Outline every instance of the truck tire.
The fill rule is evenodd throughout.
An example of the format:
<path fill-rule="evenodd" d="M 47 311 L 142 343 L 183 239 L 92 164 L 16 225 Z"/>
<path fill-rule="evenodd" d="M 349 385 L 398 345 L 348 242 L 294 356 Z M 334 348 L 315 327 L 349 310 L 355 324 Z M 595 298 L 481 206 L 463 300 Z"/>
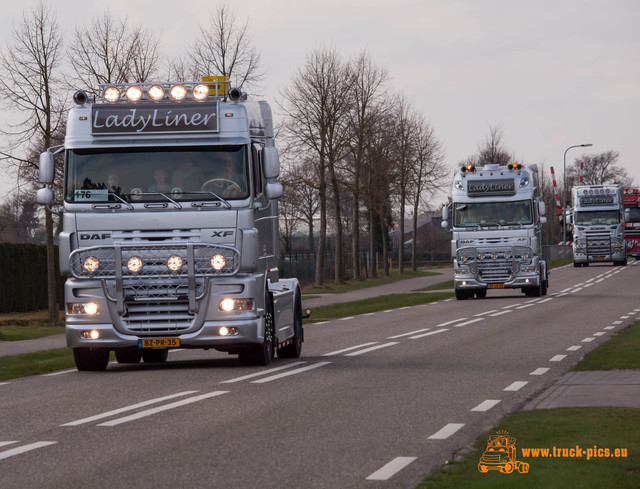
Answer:
<path fill-rule="evenodd" d="M 302 309 L 299 289 L 297 289 L 294 313 L 294 335 L 292 339 L 292 343 L 278 350 L 278 358 L 299 358 L 301 354 L 303 337 L 302 320 Z"/>
<path fill-rule="evenodd" d="M 466 300 L 473 296 L 473 292 L 472 290 L 470 294 L 468 290 L 455 289 L 455 296 L 457 300 Z"/>
<path fill-rule="evenodd" d="M 109 350 L 88 348 L 73 348 L 73 354 L 76 367 L 79 371 L 104 371 L 108 365 L 109 359 Z"/>
<path fill-rule="evenodd" d="M 265 311 L 264 316 L 265 326 L 264 339 L 262 343 L 258 344 L 248 344 L 245 350 L 239 353 L 240 362 L 244 365 L 259 366 L 264 366 L 269 364 L 273 358 L 274 354 L 274 341 L 275 333 L 273 311 L 273 305 L 268 291 L 265 291 Z"/>

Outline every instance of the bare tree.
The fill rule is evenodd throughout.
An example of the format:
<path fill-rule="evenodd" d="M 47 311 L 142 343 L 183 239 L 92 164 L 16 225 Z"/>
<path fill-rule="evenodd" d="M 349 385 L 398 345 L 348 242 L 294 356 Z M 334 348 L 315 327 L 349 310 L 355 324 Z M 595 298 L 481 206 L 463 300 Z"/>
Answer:
<path fill-rule="evenodd" d="M 21 23 L 13 28 L 13 44 L 5 46 L 0 56 L 0 91 L 8 109 L 18 113 L 22 119 L 9 131 L 3 131 L 14 138 L 10 151 L 27 155 L 22 157 L 13 156 L 9 158 L 9 163 L 19 168 L 32 167 L 32 176 L 37 166 L 36 159 L 28 157 L 50 147 L 54 142 L 54 138 L 63 124 L 66 94 L 62 87 L 60 72 L 63 60 L 63 39 L 59 31 L 57 21 L 50 7 L 41 1 L 34 8 L 29 16 L 23 15 Z M 47 261 L 49 316 L 50 320 L 58 319 L 53 237 L 53 220 L 51 214 L 46 213 Z"/>
<path fill-rule="evenodd" d="M 260 64 L 260 55 L 250 40 L 248 20 L 243 24 L 238 19 L 234 10 L 232 10 L 226 2 L 219 5 L 210 16 L 208 24 L 199 24 L 199 30 L 200 34 L 190 50 L 189 60 L 189 69 L 193 76 L 204 75 L 215 75 L 226 76 L 237 87 L 251 86 L 256 90 L 264 77 Z"/>
<path fill-rule="evenodd" d="M 497 126 L 492 126 L 489 130 L 489 134 L 482 145 L 478 147 L 479 152 L 474 162 L 479 166 L 482 166 L 490 164 L 507 165 L 513 160 L 512 154 L 504 147 L 503 138 L 503 131 L 501 127 Z"/>
<path fill-rule="evenodd" d="M 421 202 L 428 206 L 428 199 L 433 196 L 449 177 L 449 170 L 443 164 L 444 157 L 442 143 L 436 139 L 433 127 L 420 115 L 416 115 L 416 126 L 414 148 L 415 148 L 413 169 L 412 167 L 413 191 L 412 199 L 413 203 L 413 231 L 411 265 L 413 271 L 417 270 L 417 229 L 419 209 Z"/>
<path fill-rule="evenodd" d="M 567 186 L 570 188 L 574 185 L 578 184 L 580 173 L 582 173 L 584 185 L 608 185 L 606 184 L 620 185 L 627 187 L 633 187 L 633 178 L 628 175 L 627 170 L 618 165 L 619 152 L 612 150 L 602 153 L 587 155 L 575 159 L 574 164 L 567 168 Z M 583 162 L 583 171 L 579 170 Z"/>
<path fill-rule="evenodd" d="M 352 215 L 352 238 L 351 247 L 353 258 L 352 279 L 357 280 L 361 279 L 360 266 L 360 216 L 361 188 L 365 162 L 370 139 L 375 127 L 388 109 L 386 97 L 387 89 L 386 84 L 389 78 L 388 71 L 384 68 L 377 66 L 366 52 L 362 53 L 352 60 L 349 67 L 350 73 L 353 104 L 349 117 L 349 130 L 350 134 L 349 155 L 346 167 L 351 173 L 351 178 L 347 184 L 351 191 L 353 200 Z"/>
<path fill-rule="evenodd" d="M 339 202 L 339 196 L 335 166 L 345 153 L 347 132 L 345 127 L 348 105 L 345 95 L 347 78 L 344 65 L 334 49 L 315 50 L 308 56 L 303 68 L 299 69 L 289 86 L 283 89 L 282 93 L 284 102 L 281 107 L 285 117 L 283 126 L 286 138 L 290 146 L 303 153 L 312 154 L 317 178 L 320 203 L 320 234 L 317 252 L 315 282 L 317 286 L 322 286 L 327 227 L 327 180 L 330 180 L 334 190 L 334 203 L 336 211 L 336 234 L 338 242 L 336 246 L 336 261 L 340 260 L 342 251 L 341 242 L 341 228 Z M 341 262 L 336 264 L 335 280 L 340 280 Z"/>
<path fill-rule="evenodd" d="M 77 80 L 87 88 L 96 92 L 99 84 L 116 83 L 143 82 L 158 74 L 159 58 L 158 50 L 159 40 L 140 26 L 130 27 L 126 19 L 122 20 L 116 19 L 108 11 L 91 21 L 90 25 L 76 28 L 74 38 L 68 50 L 69 58 L 75 72 Z"/>

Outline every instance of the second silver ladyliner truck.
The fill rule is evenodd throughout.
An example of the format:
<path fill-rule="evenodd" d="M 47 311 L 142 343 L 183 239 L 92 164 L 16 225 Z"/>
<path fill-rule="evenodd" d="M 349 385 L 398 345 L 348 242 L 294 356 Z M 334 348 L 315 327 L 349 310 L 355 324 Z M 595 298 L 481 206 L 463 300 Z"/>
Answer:
<path fill-rule="evenodd" d="M 246 96 L 223 80 L 212 83 L 186 82 L 103 85 L 96 96 L 77 91 L 69 115 L 64 146 L 44 153 L 40 160 L 40 181 L 47 185 L 38 191 L 38 203 L 53 205 L 54 152 L 64 158 L 65 180 L 60 213 L 62 230 L 59 239 L 60 267 L 65 277 L 66 339 L 79 370 L 105 370 L 112 350 L 119 363 L 164 362 L 170 348 L 214 349 L 238 355 L 244 364 L 268 364 L 277 350 L 279 356 L 300 357 L 303 338 L 300 289 L 297 279 L 280 279 L 277 266 L 278 240 L 277 201 L 283 189 L 277 181 L 279 167 L 270 106 L 265 102 L 246 101 Z"/>
<path fill-rule="evenodd" d="M 546 295 L 548 287 L 548 276 L 547 265 L 542 254 L 542 226 L 546 221 L 544 203 L 541 198 L 537 165 L 523 165 L 515 163 L 507 165 L 463 166 L 454 176 L 451 206 L 444 206 L 442 227 L 452 231 L 451 250 L 453 261 L 455 294 L 458 301 L 474 297 L 484 298 L 489 289 L 520 289 L 528 296 Z"/>

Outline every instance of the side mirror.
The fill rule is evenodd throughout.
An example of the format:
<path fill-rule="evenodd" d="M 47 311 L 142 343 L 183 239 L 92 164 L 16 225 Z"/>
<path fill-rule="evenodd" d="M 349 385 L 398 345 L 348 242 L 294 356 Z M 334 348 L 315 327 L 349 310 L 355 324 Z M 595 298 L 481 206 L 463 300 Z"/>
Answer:
<path fill-rule="evenodd" d="M 538 207 L 540 216 L 544 216 L 546 212 L 546 206 L 543 200 L 538 202 Z"/>
<path fill-rule="evenodd" d="M 38 190 L 36 196 L 36 200 L 38 204 L 50 206 L 54 204 L 54 192 L 50 187 L 46 187 Z"/>
<path fill-rule="evenodd" d="M 277 148 L 273 147 L 264 147 L 262 150 L 262 154 L 263 174 L 266 179 L 271 179 L 279 177 L 279 160 Z"/>
<path fill-rule="evenodd" d="M 54 154 L 48 151 L 40 154 L 39 163 L 39 182 L 45 184 L 49 184 L 53 183 L 54 179 L 55 163 Z"/>
<path fill-rule="evenodd" d="M 270 200 L 279 199 L 283 194 L 283 188 L 281 184 L 276 182 L 270 182 L 265 184 L 265 196 Z"/>

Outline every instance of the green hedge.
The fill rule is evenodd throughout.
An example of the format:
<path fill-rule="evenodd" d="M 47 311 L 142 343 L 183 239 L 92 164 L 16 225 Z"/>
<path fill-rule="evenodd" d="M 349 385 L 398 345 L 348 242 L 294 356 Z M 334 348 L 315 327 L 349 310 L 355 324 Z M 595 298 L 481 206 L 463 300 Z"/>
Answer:
<path fill-rule="evenodd" d="M 0 313 L 13 312 L 22 312 L 48 309 L 47 290 L 47 272 L 46 245 L 0 243 Z M 59 304 L 63 306 L 63 284 L 59 274 L 57 248 L 55 254 L 56 261 L 57 295 Z"/>

